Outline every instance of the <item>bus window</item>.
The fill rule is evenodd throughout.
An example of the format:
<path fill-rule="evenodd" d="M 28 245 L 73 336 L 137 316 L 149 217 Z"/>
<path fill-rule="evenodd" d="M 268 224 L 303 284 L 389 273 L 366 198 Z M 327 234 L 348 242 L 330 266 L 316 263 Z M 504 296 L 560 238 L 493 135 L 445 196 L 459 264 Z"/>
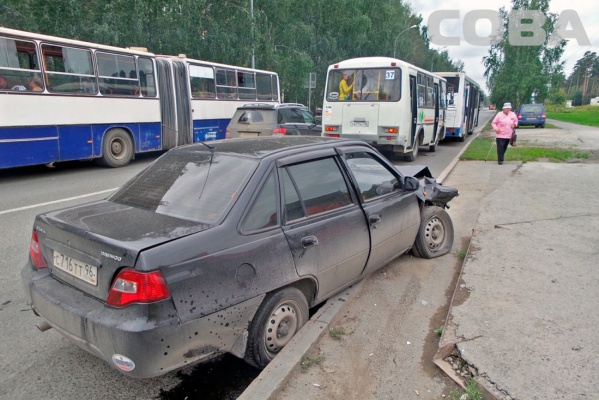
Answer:
<path fill-rule="evenodd" d="M 258 100 L 275 101 L 279 101 L 279 91 L 278 80 L 276 75 L 260 73 L 256 73 L 256 92 Z"/>
<path fill-rule="evenodd" d="M 0 37 L 0 74 L 6 81 L 6 89 L 11 90 L 29 90 L 28 82 L 36 77 L 36 80 L 41 81 L 41 72 L 39 68 L 35 43 L 30 42 Z"/>
<path fill-rule="evenodd" d="M 138 62 L 139 74 L 139 78 L 141 89 L 141 93 L 143 97 L 156 97 L 156 84 L 155 80 L 154 67 L 151 59 L 139 57 Z"/>
<path fill-rule="evenodd" d="M 423 74 L 419 73 L 417 75 L 417 85 L 418 103 L 418 107 L 424 107 L 426 104 L 426 78 Z"/>
<path fill-rule="evenodd" d="M 139 85 L 134 57 L 116 54 L 100 52 L 96 52 L 96 56 L 98 68 L 100 91 L 103 95 L 139 96 Z"/>
<path fill-rule="evenodd" d="M 214 71 L 212 67 L 208 67 L 195 65 L 189 65 L 189 73 L 192 98 L 207 99 L 212 99 L 216 98 L 214 76 Z"/>
<path fill-rule="evenodd" d="M 42 52 L 46 74 L 46 83 L 48 91 L 58 93 L 85 94 L 92 94 L 97 93 L 97 85 L 95 76 L 92 65 L 91 54 L 90 50 L 85 50 L 60 46 L 42 44 Z"/>
<path fill-rule="evenodd" d="M 440 84 L 440 107 L 442 108 L 446 108 L 446 83 L 445 81 L 441 81 Z"/>
<path fill-rule="evenodd" d="M 237 74 L 237 80 L 239 95 L 239 99 L 250 100 L 256 100 L 256 91 L 254 77 L 254 73 L 238 71 Z"/>
<path fill-rule="evenodd" d="M 426 77 L 426 107 L 434 107 L 434 89 L 433 78 L 429 76 L 430 77 Z"/>
<path fill-rule="evenodd" d="M 219 99 L 237 99 L 237 85 L 236 78 L 234 70 L 230 70 L 218 68 L 216 70 L 216 75 L 217 95 Z"/>
<path fill-rule="evenodd" d="M 349 74 L 348 86 L 353 86 L 350 92 L 350 98 L 343 101 L 398 101 L 400 98 L 401 78 L 401 71 L 396 68 L 372 68 L 368 69 L 346 70 L 330 70 L 327 82 L 327 87 L 326 92 L 328 101 L 342 101 L 340 98 L 340 84 L 344 74 Z"/>

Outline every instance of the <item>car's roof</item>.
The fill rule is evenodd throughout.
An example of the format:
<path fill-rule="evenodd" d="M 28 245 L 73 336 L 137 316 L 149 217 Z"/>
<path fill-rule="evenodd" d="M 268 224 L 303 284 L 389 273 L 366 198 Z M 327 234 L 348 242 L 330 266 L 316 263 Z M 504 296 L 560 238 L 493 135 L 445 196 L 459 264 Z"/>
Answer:
<path fill-rule="evenodd" d="M 268 103 L 248 103 L 238 107 L 238 110 L 255 109 L 268 109 L 293 108 L 297 108 L 308 109 L 305 105 L 297 103 L 282 103 L 278 104 Z"/>
<path fill-rule="evenodd" d="M 302 152 L 312 148 L 320 148 L 335 147 L 335 145 L 358 145 L 370 147 L 361 141 L 313 136 L 267 136 L 265 137 L 228 139 L 191 144 L 173 149 L 170 151 L 185 152 L 207 152 L 211 151 L 208 146 L 212 147 L 214 152 L 244 155 L 256 158 L 263 158 L 278 152 Z"/>

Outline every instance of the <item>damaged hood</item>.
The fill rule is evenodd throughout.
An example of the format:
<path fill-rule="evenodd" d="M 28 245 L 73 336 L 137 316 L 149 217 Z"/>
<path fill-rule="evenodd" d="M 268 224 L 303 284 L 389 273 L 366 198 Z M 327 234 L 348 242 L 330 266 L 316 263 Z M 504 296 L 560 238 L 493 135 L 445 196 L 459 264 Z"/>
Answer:
<path fill-rule="evenodd" d="M 419 179 L 420 187 L 416 192 L 417 197 L 424 202 L 429 202 L 435 205 L 448 208 L 447 203 L 460 194 L 459 193 L 458 189 L 443 185 L 435 180 L 427 166 L 417 165 L 411 165 L 409 166 L 402 166 L 397 168 L 403 176 L 411 176 Z"/>

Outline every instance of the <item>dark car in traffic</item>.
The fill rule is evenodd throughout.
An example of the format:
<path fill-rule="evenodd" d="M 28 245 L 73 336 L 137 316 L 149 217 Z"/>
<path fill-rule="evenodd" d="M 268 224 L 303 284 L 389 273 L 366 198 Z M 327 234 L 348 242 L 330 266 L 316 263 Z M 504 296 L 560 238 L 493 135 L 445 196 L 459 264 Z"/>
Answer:
<path fill-rule="evenodd" d="M 322 128 L 310 111 L 306 106 L 296 103 L 267 104 L 259 103 L 254 103 L 252 104 L 246 104 L 238 108 L 234 114 L 227 128 L 226 133 L 226 138 L 240 138 L 261 136 L 284 135 L 321 136 Z"/>
<path fill-rule="evenodd" d="M 53 328 L 80 347 L 93 353 L 127 376 L 151 377 L 228 352 L 258 367 L 265 367 L 308 320 L 310 309 L 410 250 L 417 256 L 432 258 L 448 253 L 453 243 L 453 226 L 445 207 L 458 190 L 437 184 L 426 167 L 396 168 L 370 146 L 359 141 L 309 137 L 268 137 L 199 143 L 170 150 L 106 199 L 37 215 L 34 221 L 28 261 L 21 273 L 29 303 L 40 319 L 40 330 Z"/>
<path fill-rule="evenodd" d="M 541 104 L 524 104 L 519 107 L 517 114 L 518 122 L 518 127 L 527 126 L 531 126 L 543 128 L 545 127 L 546 119 L 546 112 L 544 106 Z"/>

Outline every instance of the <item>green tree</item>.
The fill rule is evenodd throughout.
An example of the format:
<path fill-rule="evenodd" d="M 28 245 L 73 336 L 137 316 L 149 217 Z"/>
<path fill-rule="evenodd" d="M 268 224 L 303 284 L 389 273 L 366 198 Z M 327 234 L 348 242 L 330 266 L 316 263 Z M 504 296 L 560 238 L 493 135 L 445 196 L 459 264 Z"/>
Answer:
<path fill-rule="evenodd" d="M 548 12 L 550 0 L 512 0 L 512 11 L 525 10 L 539 10 L 545 17 L 545 22 L 543 26 L 546 36 L 543 45 L 535 46 L 511 45 L 509 38 L 509 14 L 504 7 L 499 10 L 503 23 L 504 31 L 502 36 L 491 47 L 488 55 L 483 58 L 487 85 L 491 90 L 491 102 L 497 104 L 511 102 L 515 105 L 532 102 L 533 98 L 537 102 L 543 102 L 547 97 L 551 88 L 558 89 L 563 79 L 563 64 L 560 60 L 566 44 L 565 40 L 557 38 L 556 43 L 551 42 L 556 26 L 558 16 Z M 533 32 L 522 32 L 523 37 L 533 36 Z M 524 23 L 533 21 L 522 20 Z"/>

